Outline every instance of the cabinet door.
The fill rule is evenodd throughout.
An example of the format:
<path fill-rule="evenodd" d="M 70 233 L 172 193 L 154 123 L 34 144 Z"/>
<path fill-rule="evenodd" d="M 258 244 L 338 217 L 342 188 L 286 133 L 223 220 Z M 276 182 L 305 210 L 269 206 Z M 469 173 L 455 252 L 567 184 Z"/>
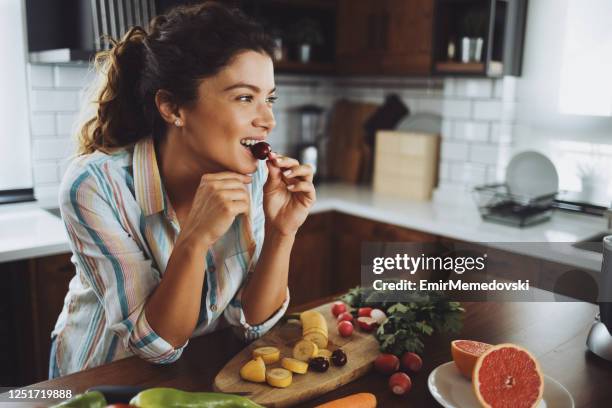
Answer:
<path fill-rule="evenodd" d="M 329 226 L 330 212 L 310 215 L 297 233 L 290 259 L 289 278 L 289 286 L 292 306 L 299 305 L 332 294 L 330 268 L 330 243 Z"/>
<path fill-rule="evenodd" d="M 338 0 L 336 57 L 338 72 L 349 74 L 363 74 L 380 73 L 381 49 L 382 15 L 383 11 L 378 1 L 372 0 Z"/>
<path fill-rule="evenodd" d="M 16 262 L 0 266 L 0 270 L 7 269 L 6 277 L 10 282 L 11 291 L 9 304 L 13 317 L 12 322 L 13 332 L 10 340 L 15 357 L 16 365 L 9 369 L 12 385 L 25 385 L 44 380 L 48 378 L 48 366 L 50 347 L 50 334 L 62 309 L 65 296 L 68 290 L 68 284 L 74 275 L 74 268 L 70 260 L 70 254 L 57 255 Z"/>
<path fill-rule="evenodd" d="M 381 62 L 384 74 L 401 74 L 427 75 L 431 72 L 433 21 L 433 0 L 385 0 L 386 11 L 384 19 L 384 30 L 385 34 L 384 49 L 384 55 Z"/>
<path fill-rule="evenodd" d="M 434 235 L 375 221 L 338 213 L 334 213 L 334 217 L 332 221 L 332 263 L 333 289 L 334 293 L 345 291 L 361 283 L 361 259 L 362 243 L 367 242 L 401 242 L 417 244 L 426 244 L 428 253 L 437 253 L 438 249 L 436 245 L 430 245 L 438 242 L 438 238 Z"/>

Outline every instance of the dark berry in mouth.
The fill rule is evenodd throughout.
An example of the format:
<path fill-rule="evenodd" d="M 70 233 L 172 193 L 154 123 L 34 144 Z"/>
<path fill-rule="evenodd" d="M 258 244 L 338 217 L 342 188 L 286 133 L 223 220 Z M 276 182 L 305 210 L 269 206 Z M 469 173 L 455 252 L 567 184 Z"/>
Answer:
<path fill-rule="evenodd" d="M 255 144 L 250 146 L 250 149 L 254 157 L 260 160 L 265 160 L 268 156 L 271 151 L 271 146 L 266 142 L 259 142 Z"/>

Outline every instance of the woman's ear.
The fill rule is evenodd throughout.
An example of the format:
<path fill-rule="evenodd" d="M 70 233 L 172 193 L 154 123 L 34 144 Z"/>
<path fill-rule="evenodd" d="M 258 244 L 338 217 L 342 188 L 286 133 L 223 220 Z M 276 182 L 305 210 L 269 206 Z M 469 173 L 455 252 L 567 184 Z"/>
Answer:
<path fill-rule="evenodd" d="M 167 91 L 161 89 L 156 92 L 155 97 L 155 103 L 160 114 L 165 122 L 169 124 L 176 124 L 177 119 L 184 123 L 184 119 L 175 103 L 173 101 L 172 94 Z"/>

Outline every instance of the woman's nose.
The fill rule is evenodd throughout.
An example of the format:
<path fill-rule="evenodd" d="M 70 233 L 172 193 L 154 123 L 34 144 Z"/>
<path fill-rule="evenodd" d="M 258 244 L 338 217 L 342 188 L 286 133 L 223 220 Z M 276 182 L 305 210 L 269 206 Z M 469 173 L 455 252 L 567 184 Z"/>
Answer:
<path fill-rule="evenodd" d="M 255 127 L 260 127 L 265 128 L 269 133 L 276 125 L 276 124 L 273 112 L 271 108 L 267 106 L 264 106 L 259 109 L 258 114 L 253 123 Z"/>

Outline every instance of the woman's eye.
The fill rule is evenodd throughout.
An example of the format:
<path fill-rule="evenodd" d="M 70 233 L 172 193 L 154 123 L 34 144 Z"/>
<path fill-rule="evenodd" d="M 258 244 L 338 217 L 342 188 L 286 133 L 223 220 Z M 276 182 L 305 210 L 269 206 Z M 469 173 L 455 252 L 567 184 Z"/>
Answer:
<path fill-rule="evenodd" d="M 271 104 L 273 104 L 278 100 L 278 96 L 271 96 L 267 98 L 267 102 Z"/>
<path fill-rule="evenodd" d="M 248 95 L 243 95 L 238 97 L 238 100 L 244 102 L 251 102 L 253 98 L 252 96 Z"/>

